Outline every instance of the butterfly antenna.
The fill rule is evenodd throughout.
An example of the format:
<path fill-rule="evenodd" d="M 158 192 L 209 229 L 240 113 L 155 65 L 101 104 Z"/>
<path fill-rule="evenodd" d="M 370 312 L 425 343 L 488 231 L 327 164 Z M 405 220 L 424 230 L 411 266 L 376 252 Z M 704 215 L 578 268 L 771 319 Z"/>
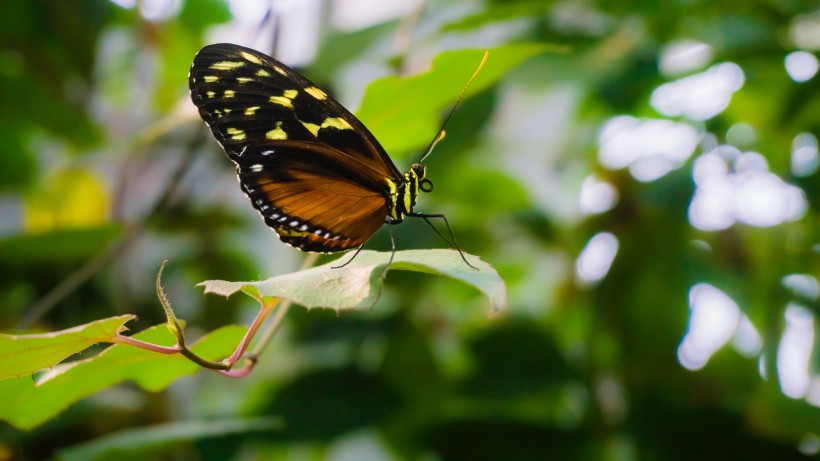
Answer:
<path fill-rule="evenodd" d="M 462 90 L 457 100 L 449 112 L 436 136 L 425 151 L 424 154 L 418 163 L 423 163 L 432 152 L 437 143 L 441 141 L 445 136 L 444 128 L 460 103 L 471 83 L 483 67 L 489 55 L 489 51 L 485 51 L 482 60 Z"/>

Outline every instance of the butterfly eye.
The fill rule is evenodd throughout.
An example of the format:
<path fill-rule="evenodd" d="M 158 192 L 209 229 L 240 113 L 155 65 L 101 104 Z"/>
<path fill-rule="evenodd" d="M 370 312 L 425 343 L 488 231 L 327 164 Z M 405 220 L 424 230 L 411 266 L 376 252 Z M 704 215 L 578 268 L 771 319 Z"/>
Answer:
<path fill-rule="evenodd" d="M 422 180 L 426 177 L 426 167 L 423 165 L 419 163 L 414 163 L 411 168 L 419 179 Z"/>
<path fill-rule="evenodd" d="M 431 180 L 425 178 L 421 182 L 420 180 L 419 186 L 420 190 L 426 193 L 432 192 L 433 188 L 433 184 Z"/>

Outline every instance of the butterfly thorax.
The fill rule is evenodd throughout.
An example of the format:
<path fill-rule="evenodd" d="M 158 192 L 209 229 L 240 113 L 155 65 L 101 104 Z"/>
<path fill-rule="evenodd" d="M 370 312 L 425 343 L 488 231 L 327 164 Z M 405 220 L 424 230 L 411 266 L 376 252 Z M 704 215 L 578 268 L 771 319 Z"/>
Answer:
<path fill-rule="evenodd" d="M 385 222 L 388 224 L 398 224 L 402 222 L 404 217 L 412 213 L 420 191 L 426 192 L 430 192 L 433 186 L 431 181 L 426 178 L 426 167 L 418 163 L 414 163 L 410 170 L 405 174 L 403 180 L 397 181 L 390 178 L 385 179 L 389 199 L 387 216 Z"/>

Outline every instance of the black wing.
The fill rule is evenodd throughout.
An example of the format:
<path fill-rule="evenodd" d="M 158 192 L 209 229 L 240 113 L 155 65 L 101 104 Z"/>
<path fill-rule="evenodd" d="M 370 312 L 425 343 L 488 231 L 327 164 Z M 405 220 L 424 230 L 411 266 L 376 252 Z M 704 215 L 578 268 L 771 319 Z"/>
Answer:
<path fill-rule="evenodd" d="M 295 140 L 326 144 L 362 162 L 378 176 L 399 179 L 403 177 L 375 138 L 359 120 L 340 104 L 300 74 L 265 54 L 235 44 L 215 44 L 204 47 L 195 57 L 189 75 L 191 96 L 201 115 L 231 159 L 241 164 L 241 150 L 253 142 Z"/>

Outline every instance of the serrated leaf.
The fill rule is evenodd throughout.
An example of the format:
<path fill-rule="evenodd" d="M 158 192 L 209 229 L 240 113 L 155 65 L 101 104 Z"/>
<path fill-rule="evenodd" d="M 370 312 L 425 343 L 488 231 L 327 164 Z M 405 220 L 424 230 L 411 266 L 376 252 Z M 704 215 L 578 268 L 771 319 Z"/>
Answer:
<path fill-rule="evenodd" d="M 349 256 L 344 256 L 339 260 L 320 266 L 256 282 L 235 282 L 216 280 L 202 282 L 197 286 L 204 286 L 205 292 L 229 296 L 248 287 L 254 287 L 261 296 L 288 299 L 309 308 L 321 307 L 339 310 L 369 308 L 377 301 L 383 282 L 381 275 L 390 258 L 390 252 L 360 251 L 352 262 L 342 267 L 336 267 L 346 262 Z M 389 269 L 407 270 L 447 276 L 468 283 L 481 291 L 489 298 L 493 311 L 501 310 L 506 304 L 506 286 L 495 270 L 476 256 L 464 254 L 470 263 L 480 270 L 476 270 L 467 266 L 455 250 L 410 250 L 396 252 Z"/>
<path fill-rule="evenodd" d="M 0 379 L 0 394 L 3 398 L 3 403 L 0 407 L 0 420 L 4 420 L 21 429 L 31 429 L 48 420 L 79 400 L 116 384 L 129 380 L 150 391 L 160 391 L 182 376 L 193 374 L 201 368 L 180 355 L 164 355 L 116 343 L 92 358 L 58 366 L 37 380 L 28 377 Z M 194 352 L 206 358 L 221 359 L 231 353 L 247 329 L 240 326 L 230 326 L 221 328 L 205 336 L 191 348 Z M 163 323 L 132 336 L 143 341 L 169 346 L 175 344 L 175 339 Z"/>
<path fill-rule="evenodd" d="M 133 315 L 124 315 L 96 321 L 83 325 L 51 333 L 24 335 L 14 335 L 0 334 L 0 379 L 10 377 L 17 377 L 33 373 L 38 370 L 54 366 L 72 355 L 80 352 L 92 345 L 102 342 L 108 342 L 121 331 L 126 330 L 125 323 L 137 317 Z"/>
<path fill-rule="evenodd" d="M 99 461 L 110 460 L 123 461 L 129 459 L 158 459 L 156 455 L 164 448 L 180 443 L 215 437 L 237 434 L 268 432 L 282 427 L 281 419 L 272 417 L 207 421 L 187 421 L 156 425 L 148 427 L 120 431 L 91 441 L 60 450 L 56 453 L 56 459 L 63 461 Z"/>
<path fill-rule="evenodd" d="M 431 70 L 409 77 L 390 76 L 373 82 L 367 89 L 357 116 L 376 137 L 390 155 L 399 157 L 412 150 L 423 148 L 431 141 L 439 127 L 439 116 L 441 111 L 453 103 L 482 59 L 485 50 L 474 49 L 443 52 L 434 58 Z M 528 58 L 547 50 L 547 46 L 540 44 L 516 44 L 490 50 L 488 60 L 469 88 L 468 94 L 480 92 L 494 84 L 508 71 Z"/>

